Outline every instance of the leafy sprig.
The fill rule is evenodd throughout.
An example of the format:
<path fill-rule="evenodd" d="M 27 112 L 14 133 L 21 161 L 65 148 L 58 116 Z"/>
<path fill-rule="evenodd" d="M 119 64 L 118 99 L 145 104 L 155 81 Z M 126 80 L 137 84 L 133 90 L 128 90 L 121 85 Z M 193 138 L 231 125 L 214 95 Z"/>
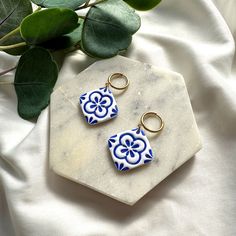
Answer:
<path fill-rule="evenodd" d="M 31 0 L 34 4 L 38 5 L 38 9 L 33 12 L 32 5 L 30 0 L 0 0 L 0 50 L 12 55 L 21 55 L 17 66 L 0 73 L 0 76 L 16 68 L 14 84 L 18 100 L 18 112 L 21 117 L 25 119 L 31 119 L 37 117 L 44 108 L 49 104 L 50 96 L 57 79 L 58 73 L 58 67 L 53 57 L 53 53 L 58 50 L 65 52 L 71 51 L 79 49 L 89 56 L 99 58 L 107 58 L 112 57 L 127 49 L 132 41 L 132 35 L 137 32 L 141 24 L 140 18 L 137 14 L 134 9 L 143 10 L 147 10 L 156 6 L 161 0 L 99 0 L 95 1 L 81 0 Z M 79 10 L 88 9 L 85 16 L 81 15 Z"/>

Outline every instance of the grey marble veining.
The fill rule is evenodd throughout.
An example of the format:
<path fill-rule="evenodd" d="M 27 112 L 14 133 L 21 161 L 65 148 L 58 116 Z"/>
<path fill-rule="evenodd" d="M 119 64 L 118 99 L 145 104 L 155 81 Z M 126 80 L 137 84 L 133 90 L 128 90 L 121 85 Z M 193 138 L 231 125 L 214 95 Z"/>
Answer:
<path fill-rule="evenodd" d="M 51 97 L 50 114 L 50 167 L 58 174 L 102 193 L 126 204 L 133 205 L 148 192 L 201 149 L 201 142 L 198 130 L 193 114 L 188 94 L 182 76 L 174 72 L 156 67 L 119 56 L 113 58 L 96 62 L 78 75 L 76 79 L 71 80 L 54 91 Z M 118 172 L 113 164 L 107 144 L 108 138 L 114 134 L 137 127 L 141 115 L 147 111 L 155 111 L 159 113 L 165 122 L 165 127 L 159 137 L 145 131 L 155 155 L 155 159 L 151 164 L 123 173 Z M 90 126 L 85 120 L 79 105 L 79 97 L 82 93 L 103 87 L 109 75 L 115 72 L 122 72 L 130 79 L 130 86 L 124 93 L 112 90 L 119 108 L 119 116 L 113 119 L 95 126 Z"/>

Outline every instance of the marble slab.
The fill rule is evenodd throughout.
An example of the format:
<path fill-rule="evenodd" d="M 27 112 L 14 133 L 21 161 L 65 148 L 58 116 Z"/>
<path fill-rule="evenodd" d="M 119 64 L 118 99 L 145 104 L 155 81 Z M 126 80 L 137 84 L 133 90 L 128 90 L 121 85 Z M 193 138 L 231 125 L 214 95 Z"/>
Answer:
<path fill-rule="evenodd" d="M 57 174 L 79 183 L 126 204 L 133 205 L 165 178 L 191 158 L 201 149 L 201 142 L 183 77 L 179 74 L 168 70 L 159 68 L 123 57 L 119 56 L 113 58 L 96 62 L 82 72 L 74 79 L 63 85 L 53 92 L 51 97 L 50 114 L 50 166 Z M 165 127 L 161 134 L 157 136 L 145 131 L 156 158 L 151 163 L 128 172 L 120 172 L 115 168 L 106 142 L 110 136 L 123 131 L 136 128 L 142 114 L 148 111 L 155 111 L 162 116 L 165 123 Z M 119 113 L 117 117 L 109 121 L 92 126 L 85 121 L 79 103 L 79 98 L 81 94 L 104 86 L 109 75 L 115 72 L 122 72 L 130 79 L 130 87 L 124 92 L 112 90 L 119 108 Z M 152 119 L 148 125 L 154 125 Z"/>

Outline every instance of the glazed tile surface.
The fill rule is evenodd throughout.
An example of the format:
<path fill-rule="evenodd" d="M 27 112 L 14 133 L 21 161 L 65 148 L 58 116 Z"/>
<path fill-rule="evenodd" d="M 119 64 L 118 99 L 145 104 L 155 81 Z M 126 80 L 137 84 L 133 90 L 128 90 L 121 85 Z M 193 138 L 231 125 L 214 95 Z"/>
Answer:
<path fill-rule="evenodd" d="M 120 171 L 127 171 L 151 162 L 153 159 L 153 153 L 149 142 L 145 134 L 144 130 L 137 128 L 125 131 L 118 134 L 112 136 L 108 141 L 108 146 L 110 150 L 112 158 L 114 162 L 116 168 Z"/>
<path fill-rule="evenodd" d="M 109 88 L 105 87 L 82 94 L 80 97 L 80 102 L 81 108 L 86 120 L 90 125 L 94 125 L 98 123 L 106 121 L 113 118 L 117 116 L 118 112 L 118 108 L 114 97 L 112 93 Z"/>

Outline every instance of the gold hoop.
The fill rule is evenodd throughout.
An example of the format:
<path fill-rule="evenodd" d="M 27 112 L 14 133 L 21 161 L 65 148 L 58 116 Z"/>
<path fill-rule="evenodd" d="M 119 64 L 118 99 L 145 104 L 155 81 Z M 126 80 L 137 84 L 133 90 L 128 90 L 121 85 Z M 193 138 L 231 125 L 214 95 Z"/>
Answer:
<path fill-rule="evenodd" d="M 110 86 L 109 85 L 113 88 L 118 90 L 122 90 L 126 89 L 129 85 L 129 80 L 124 74 L 120 73 L 115 73 L 111 74 L 108 78 L 108 82 L 107 80 L 106 86 Z M 112 84 L 112 79 L 119 78 L 120 78 L 120 77 L 125 79 L 126 83 L 123 87 L 118 87 Z"/>
<path fill-rule="evenodd" d="M 147 112 L 143 114 L 140 120 L 140 125 L 138 126 L 143 126 L 143 128 L 150 132 L 154 133 L 158 133 L 158 132 L 162 131 L 162 130 L 164 127 L 164 123 L 161 117 L 155 112 Z M 144 119 L 148 117 L 146 116 L 153 116 L 159 119 L 161 123 L 159 129 L 155 130 L 150 129 L 146 126 L 144 122 L 146 120 Z"/>

